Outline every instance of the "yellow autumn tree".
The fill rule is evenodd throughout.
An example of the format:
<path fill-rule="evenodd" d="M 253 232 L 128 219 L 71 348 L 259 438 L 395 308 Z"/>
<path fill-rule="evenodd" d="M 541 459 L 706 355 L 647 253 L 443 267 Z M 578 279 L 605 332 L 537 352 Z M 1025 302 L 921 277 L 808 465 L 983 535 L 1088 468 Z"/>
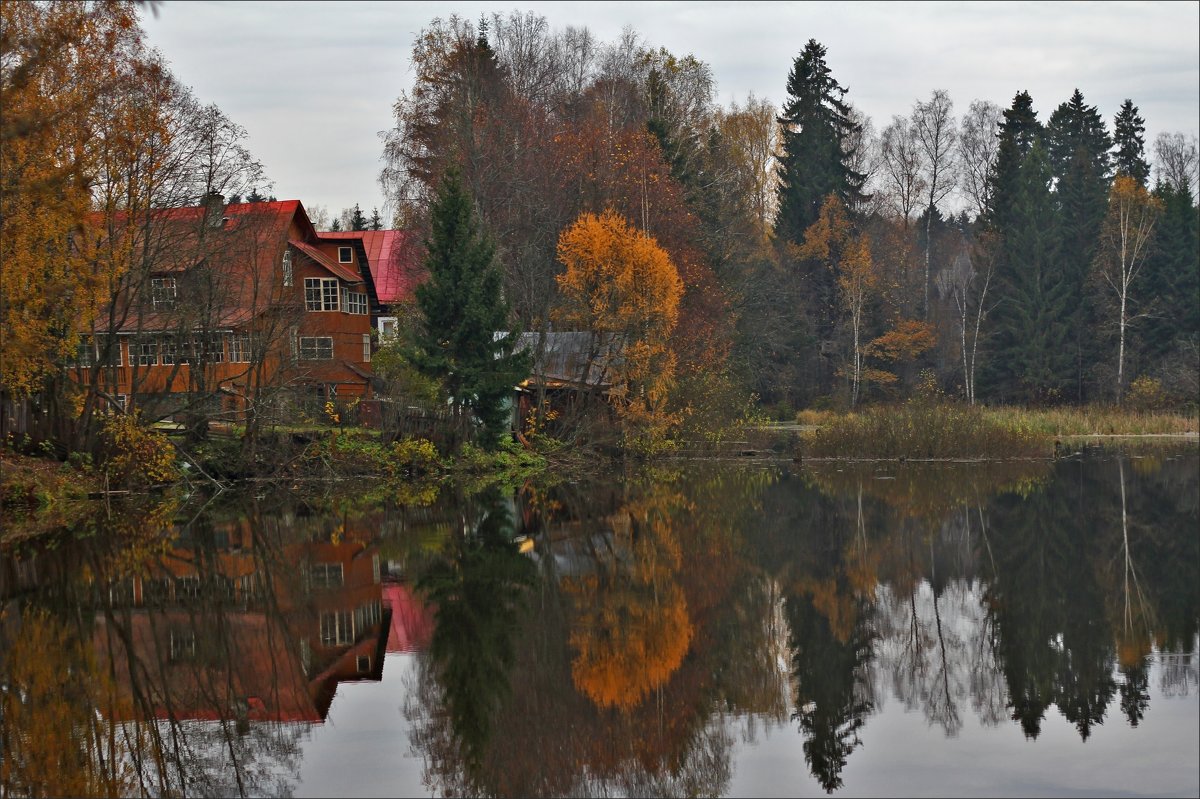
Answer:
<path fill-rule="evenodd" d="M 593 346 L 589 366 L 591 373 L 612 386 L 610 396 L 626 426 L 630 442 L 645 447 L 660 446 L 673 419 L 664 406 L 674 381 L 676 358 L 668 342 L 678 319 L 682 282 L 674 263 L 652 236 L 634 228 L 616 211 L 607 210 L 599 215 L 585 213 L 559 237 L 557 256 L 567 269 L 557 279 L 562 301 L 558 314 L 559 322 L 593 334 Z"/>
<path fill-rule="evenodd" d="M 145 67 L 135 5 L 129 2 L 6 2 L 1 5 L 0 84 L 0 242 L 0 384 L 17 395 L 35 392 L 57 365 L 74 354 L 78 335 L 99 303 L 103 281 L 76 246 L 87 223 L 94 184 L 100 169 L 97 144 L 108 139 L 103 133 L 113 97 L 124 91 L 133 73 Z"/>
<path fill-rule="evenodd" d="M 804 244 L 797 249 L 800 257 L 819 261 L 832 271 L 836 280 L 840 305 L 847 315 L 852 337 L 852 351 L 850 377 L 852 406 L 858 402 L 863 374 L 864 347 L 861 340 L 867 303 L 879 286 L 880 274 L 872 258 L 869 243 L 865 235 L 855 233 L 844 205 L 835 194 L 830 194 L 823 203 L 819 217 L 806 231 Z"/>

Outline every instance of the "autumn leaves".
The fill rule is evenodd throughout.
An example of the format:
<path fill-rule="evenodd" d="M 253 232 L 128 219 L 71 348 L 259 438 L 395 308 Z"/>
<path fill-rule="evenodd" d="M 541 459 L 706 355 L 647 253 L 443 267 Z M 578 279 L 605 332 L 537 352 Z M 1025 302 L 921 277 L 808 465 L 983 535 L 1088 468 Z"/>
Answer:
<path fill-rule="evenodd" d="M 556 278 L 562 298 L 559 321 L 594 335 L 593 359 L 607 358 L 607 362 L 594 364 L 614 387 L 610 395 L 621 418 L 631 424 L 629 443 L 653 449 L 662 442 L 672 417 L 666 411 L 667 398 L 674 379 L 676 359 L 669 340 L 677 322 L 683 283 L 669 256 L 649 234 L 631 227 L 626 220 L 610 208 L 599 215 L 585 212 L 559 239 L 557 253 L 566 270 Z"/>

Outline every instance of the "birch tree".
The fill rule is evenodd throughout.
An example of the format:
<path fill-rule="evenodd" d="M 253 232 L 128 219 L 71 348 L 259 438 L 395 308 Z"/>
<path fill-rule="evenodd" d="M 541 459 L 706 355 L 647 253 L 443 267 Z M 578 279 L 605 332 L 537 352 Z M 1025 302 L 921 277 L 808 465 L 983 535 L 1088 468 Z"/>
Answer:
<path fill-rule="evenodd" d="M 921 172 L 925 183 L 926 213 L 926 246 L 924 276 L 924 317 L 928 320 L 931 250 L 931 227 L 934 209 L 954 190 L 957 180 L 957 162 L 955 121 L 952 113 L 953 103 L 946 91 L 940 89 L 933 92 L 928 102 L 917 102 L 912 112 L 912 126 L 922 159 Z"/>
<path fill-rule="evenodd" d="M 921 157 L 913 126 L 906 118 L 896 115 L 882 133 L 881 142 L 881 163 L 880 176 L 884 191 L 892 208 L 900 215 L 904 228 L 908 228 L 913 211 L 927 188 L 921 170 Z"/>
<path fill-rule="evenodd" d="M 1137 178 L 1121 173 L 1114 181 L 1109 197 L 1109 207 L 1102 230 L 1100 247 L 1096 261 L 1096 268 L 1100 279 L 1111 291 L 1115 298 L 1118 335 L 1117 374 L 1114 388 L 1117 402 L 1121 403 L 1125 378 L 1124 369 L 1128 325 L 1141 315 L 1131 313 L 1132 298 L 1131 289 L 1146 261 L 1156 222 L 1162 210 L 1161 202 L 1150 195 Z"/>
<path fill-rule="evenodd" d="M 999 128 L 1002 117 L 1001 107 L 989 101 L 974 100 L 961 121 L 959 131 L 960 192 L 971 205 L 977 217 L 983 214 L 988 206 L 988 177 L 997 156 L 999 147 Z"/>

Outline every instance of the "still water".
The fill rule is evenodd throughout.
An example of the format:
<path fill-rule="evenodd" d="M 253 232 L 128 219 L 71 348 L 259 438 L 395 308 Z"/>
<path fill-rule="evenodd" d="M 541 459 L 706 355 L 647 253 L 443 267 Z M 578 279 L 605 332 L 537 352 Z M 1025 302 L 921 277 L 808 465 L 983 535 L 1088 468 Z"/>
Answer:
<path fill-rule="evenodd" d="M 304 496 L 288 491 L 177 500 L 99 512 L 88 525 L 0 552 L 0 795 L 700 795 L 1156 795 L 1199 795 L 1200 458 L 1193 451 L 1154 458 L 1096 454 L 1053 463 L 682 466 L 591 482 L 552 481 L 472 494 L 450 486 L 402 498 L 385 490 Z"/>

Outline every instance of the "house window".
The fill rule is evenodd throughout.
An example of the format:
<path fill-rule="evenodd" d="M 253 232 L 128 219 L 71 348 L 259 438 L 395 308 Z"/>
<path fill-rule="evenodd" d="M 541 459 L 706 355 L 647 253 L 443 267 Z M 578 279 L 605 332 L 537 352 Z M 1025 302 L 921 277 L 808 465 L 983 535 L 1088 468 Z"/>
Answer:
<path fill-rule="evenodd" d="M 363 355 L 362 360 L 365 364 L 371 362 L 371 335 L 369 334 L 362 334 Z"/>
<path fill-rule="evenodd" d="M 333 337 L 299 337 L 299 359 L 304 360 L 333 360 Z"/>
<path fill-rule="evenodd" d="M 317 563 L 310 569 L 311 585 L 315 588 L 322 588 L 339 587 L 343 585 L 343 565 L 339 563 Z"/>
<path fill-rule="evenodd" d="M 356 660 L 357 670 L 360 673 L 369 673 L 371 669 L 371 660 L 369 656 L 357 656 Z"/>
<path fill-rule="evenodd" d="M 283 255 L 282 259 L 283 287 L 289 287 L 293 286 L 294 278 L 292 259 L 292 255 L 290 250 L 286 250 Z"/>
<path fill-rule="evenodd" d="M 338 295 L 338 283 L 336 279 L 312 278 L 305 278 L 305 293 L 306 311 L 335 311 L 339 310 Z"/>
<path fill-rule="evenodd" d="M 397 339 L 399 334 L 397 317 L 380 317 L 378 321 L 379 337 L 381 344 L 388 343 Z"/>
<path fill-rule="evenodd" d="M 89 338 L 84 338 L 77 344 L 75 357 L 68 361 L 68 366 L 79 368 L 89 368 L 95 365 L 96 359 L 96 354 L 93 341 Z"/>
<path fill-rule="evenodd" d="M 135 344 L 136 358 L 137 365 L 144 366 L 157 365 L 158 361 L 158 342 L 154 341 L 143 341 Z"/>
<path fill-rule="evenodd" d="M 159 343 L 160 356 L 162 365 L 171 365 L 176 364 L 178 357 L 178 352 L 179 348 L 177 340 L 172 336 L 164 336 Z"/>
<path fill-rule="evenodd" d="M 343 307 L 346 313 L 360 315 L 367 315 L 367 297 L 365 293 L 343 290 Z"/>
<path fill-rule="evenodd" d="M 196 653 L 195 631 L 184 628 L 171 628 L 169 632 L 169 644 L 170 660 L 175 661 L 195 659 Z"/>
<path fill-rule="evenodd" d="M 122 346 L 119 339 L 107 337 L 99 337 L 96 343 L 97 349 L 97 364 L 101 366 L 111 366 L 120 367 L 122 364 Z"/>
<path fill-rule="evenodd" d="M 349 611 L 323 612 L 320 617 L 320 632 L 322 645 L 327 647 L 341 645 L 353 644 L 354 638 L 352 615 Z"/>
<path fill-rule="evenodd" d="M 230 346 L 230 361 L 236 363 L 249 363 L 251 360 L 251 342 L 249 334 L 235 334 L 231 337 Z"/>
<path fill-rule="evenodd" d="M 116 401 L 115 408 L 116 409 L 123 413 L 127 411 L 128 407 L 128 395 L 124 394 L 118 394 L 115 398 Z"/>
<path fill-rule="evenodd" d="M 353 263 L 352 248 L 347 246 L 338 247 L 338 259 L 339 263 Z"/>
<path fill-rule="evenodd" d="M 174 308 L 177 292 L 176 278 L 172 277 L 166 278 L 151 278 L 151 295 L 153 308 L 157 310 L 170 310 Z"/>

